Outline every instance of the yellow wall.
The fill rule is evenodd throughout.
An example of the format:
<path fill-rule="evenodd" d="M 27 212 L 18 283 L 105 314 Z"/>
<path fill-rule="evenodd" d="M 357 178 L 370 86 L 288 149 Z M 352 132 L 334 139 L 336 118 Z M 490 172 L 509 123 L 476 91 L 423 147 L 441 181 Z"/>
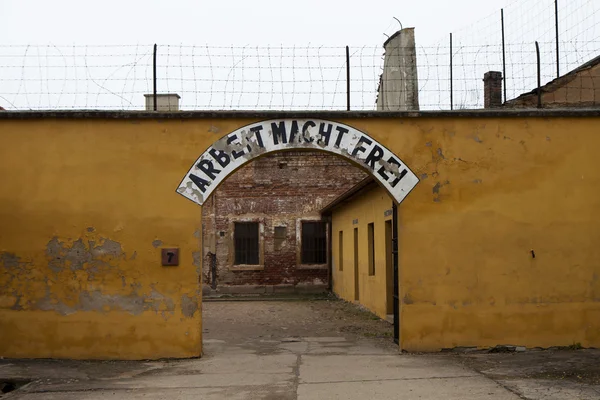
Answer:
<path fill-rule="evenodd" d="M 511 343 L 527 346 L 569 345 L 578 342 L 587 347 L 600 345 L 600 225 L 600 177 L 595 150 L 600 144 L 600 120 L 592 118 L 504 118 L 496 120 L 482 119 L 442 120 L 428 132 L 412 122 L 397 144 L 406 150 L 405 161 L 418 169 L 423 177 L 418 187 L 400 207 L 400 246 L 401 344 L 408 350 L 426 350 L 457 346 L 488 346 Z"/>
<path fill-rule="evenodd" d="M 200 208 L 175 193 L 175 188 L 194 160 L 215 140 L 252 120 L 217 118 L 151 120 L 117 119 L 0 119 L 0 355 L 6 357 L 131 358 L 183 357 L 201 354 L 199 263 Z M 600 346 L 600 179 L 596 151 L 600 146 L 600 118 L 514 117 L 485 117 L 348 118 L 340 121 L 364 131 L 399 155 L 422 180 L 399 208 L 400 230 L 401 347 L 408 350 L 434 350 L 446 347 L 513 343 L 529 346 L 568 345 L 578 341 L 584 346 Z M 160 246 L 181 248 L 180 267 L 160 267 Z"/>
<path fill-rule="evenodd" d="M 359 296 L 358 303 L 366 307 L 374 313 L 385 319 L 387 314 L 386 287 L 387 280 L 394 277 L 388 277 L 386 266 L 385 221 L 391 221 L 391 216 L 385 216 L 385 211 L 392 209 L 392 200 L 385 190 L 378 186 L 367 190 L 352 198 L 350 202 L 335 208 L 332 213 L 332 255 L 332 279 L 333 289 L 336 294 L 345 300 L 355 302 L 354 228 L 358 228 L 358 280 Z M 369 275 L 368 242 L 368 223 L 374 223 L 375 275 Z M 343 248 L 344 257 L 341 272 L 339 258 L 339 231 L 343 231 Z"/>
<path fill-rule="evenodd" d="M 369 124 L 368 132 L 387 145 L 406 162 L 422 180 L 399 208 L 399 254 L 401 313 L 401 348 L 412 351 L 429 351 L 458 346 L 475 346 L 484 347 L 505 344 L 545 347 L 577 343 L 596 347 L 600 345 L 600 174 L 595 166 L 597 162 L 596 150 L 600 144 L 600 120 L 595 118 L 504 118 L 409 119 Z M 354 283 L 342 277 L 344 284 L 333 288 L 347 299 Z M 363 199 L 356 205 L 361 213 L 369 210 L 369 200 Z M 351 245 L 343 248 L 350 263 L 353 256 Z M 350 235 L 345 237 L 346 243 L 352 244 Z M 344 226 L 352 223 L 347 217 Z"/>
<path fill-rule="evenodd" d="M 199 356 L 201 352 L 200 277 L 201 208 L 175 193 L 177 185 L 195 158 L 219 135 L 207 132 L 211 126 L 208 122 L 186 121 L 70 120 L 37 119 L 33 120 L 0 120 L 0 299 L 0 357 L 106 358 L 126 359 Z M 180 247 L 180 265 L 176 267 L 161 267 L 160 247 Z M 217 125 L 225 131 L 237 128 L 239 121 L 220 121 Z"/>

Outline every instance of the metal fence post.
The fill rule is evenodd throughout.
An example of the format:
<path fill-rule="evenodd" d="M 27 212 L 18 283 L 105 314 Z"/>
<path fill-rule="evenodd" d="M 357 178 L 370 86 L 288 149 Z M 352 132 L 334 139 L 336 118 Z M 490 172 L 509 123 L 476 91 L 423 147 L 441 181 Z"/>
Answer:
<path fill-rule="evenodd" d="M 535 44 L 536 48 L 537 62 L 537 88 L 538 102 L 537 106 L 538 108 L 542 108 L 541 87 L 541 72 L 540 53 L 539 44 L 536 40 Z"/>
<path fill-rule="evenodd" d="M 347 90 L 347 111 L 350 111 L 350 97 L 351 99 L 350 90 L 351 89 L 350 82 L 350 63 L 349 46 L 346 46 L 346 70 Z"/>
<path fill-rule="evenodd" d="M 560 71 L 559 50 L 559 31 L 558 10 L 558 0 L 555 0 L 555 24 L 556 46 L 556 62 L 557 78 L 560 77 Z"/>
<path fill-rule="evenodd" d="M 452 33 L 450 33 L 450 109 L 453 110 L 453 44 Z"/>
<path fill-rule="evenodd" d="M 507 100 L 507 87 L 506 66 L 506 62 L 505 39 L 505 34 L 504 15 L 504 11 L 505 10 L 501 9 L 501 18 L 502 40 L 502 49 L 503 71 L 503 84 L 504 102 L 508 101 Z"/>
<path fill-rule="evenodd" d="M 153 59 L 153 107 L 154 111 L 157 111 L 157 44 L 154 44 Z"/>

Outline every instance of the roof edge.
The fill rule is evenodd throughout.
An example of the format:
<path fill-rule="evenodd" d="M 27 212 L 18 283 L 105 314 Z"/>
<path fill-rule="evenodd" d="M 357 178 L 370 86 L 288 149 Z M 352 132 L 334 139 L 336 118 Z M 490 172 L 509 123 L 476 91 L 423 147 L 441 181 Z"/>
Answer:
<path fill-rule="evenodd" d="M 346 201 L 358 194 L 365 189 L 377 186 L 377 183 L 373 177 L 369 175 L 345 192 L 343 193 L 328 204 L 320 211 L 321 215 L 326 215 L 330 214 L 332 210 Z"/>
<path fill-rule="evenodd" d="M 596 56 L 596 57 L 570 71 L 558 77 L 553 79 L 540 87 L 539 90 L 543 93 L 549 93 L 553 90 L 547 90 L 556 86 L 555 90 L 561 87 L 561 86 L 570 82 L 580 73 L 594 67 L 600 63 L 600 56 Z M 535 88 L 527 92 L 525 92 L 514 98 L 506 101 L 504 104 L 511 105 L 525 98 L 535 96 L 538 92 L 538 88 Z"/>

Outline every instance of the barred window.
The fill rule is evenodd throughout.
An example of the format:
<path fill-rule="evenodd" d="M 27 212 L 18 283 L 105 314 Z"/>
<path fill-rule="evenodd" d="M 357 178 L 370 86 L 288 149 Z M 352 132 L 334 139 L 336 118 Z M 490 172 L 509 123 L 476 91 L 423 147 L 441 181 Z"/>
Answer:
<path fill-rule="evenodd" d="M 235 265 L 259 265 L 259 224 L 256 222 L 236 222 L 234 226 Z"/>
<path fill-rule="evenodd" d="M 317 221 L 319 222 L 302 222 L 301 257 L 303 264 L 325 264 L 327 261 L 327 249 L 326 226 L 325 222 Z"/>

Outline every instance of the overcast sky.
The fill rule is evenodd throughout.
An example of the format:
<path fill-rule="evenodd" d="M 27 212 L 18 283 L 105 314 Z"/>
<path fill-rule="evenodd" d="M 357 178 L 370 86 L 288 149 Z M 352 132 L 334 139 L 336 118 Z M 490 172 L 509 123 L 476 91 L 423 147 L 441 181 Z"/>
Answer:
<path fill-rule="evenodd" d="M 304 0 L 299 2 L 267 0 L 223 0 L 219 1 L 181 0 L 107 0 L 100 2 L 80 0 L 0 0 L 0 106 L 11 109 L 99 108 L 138 109 L 144 106 L 144 95 L 152 91 L 152 44 L 157 42 L 157 80 L 159 93 L 175 92 L 182 96 L 180 107 L 186 109 L 346 109 L 345 45 L 350 45 L 351 109 L 373 109 L 382 68 L 383 42 L 401 27 L 396 18 L 406 27 L 415 27 L 420 105 L 422 109 L 446 109 L 450 107 L 449 32 L 453 33 L 453 106 L 465 108 L 481 108 L 484 72 L 503 70 L 500 8 L 505 9 L 506 71 L 503 81 L 510 99 L 533 89 L 537 80 L 535 41 L 540 43 L 543 84 L 556 77 L 555 0 L 359 0 Z M 600 0 L 558 0 L 559 16 L 561 73 L 565 73 L 600 54 Z"/>
<path fill-rule="evenodd" d="M 207 1 L 197 0 L 107 0 L 94 2 L 81 0 L 0 0 L 0 44 L 135 44 L 139 43 L 236 45 L 247 44 L 262 45 L 267 44 L 378 45 L 385 39 L 384 33 L 391 34 L 400 27 L 392 18 L 397 17 L 405 27 L 417 27 L 417 40 L 424 44 L 435 42 L 450 32 L 498 11 L 507 1 L 459 0 L 305 0 L 301 1 L 261 0 L 248 1 L 236 0 Z"/>

